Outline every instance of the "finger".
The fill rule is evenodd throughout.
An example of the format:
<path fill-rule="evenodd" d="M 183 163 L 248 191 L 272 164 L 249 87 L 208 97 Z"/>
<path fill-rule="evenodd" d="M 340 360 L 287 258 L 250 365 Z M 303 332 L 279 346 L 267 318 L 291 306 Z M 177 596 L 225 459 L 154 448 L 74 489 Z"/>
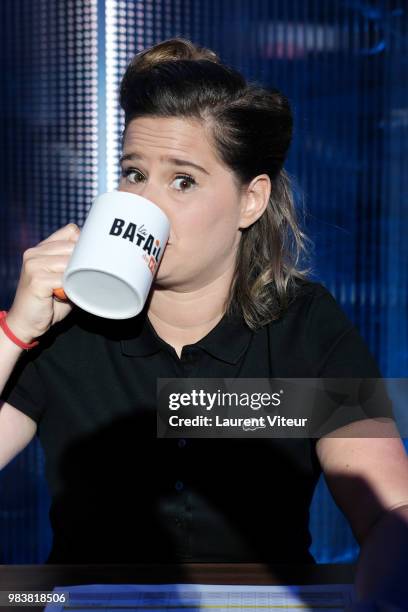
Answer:
<path fill-rule="evenodd" d="M 35 247 L 29 249 L 30 253 L 30 257 L 36 257 L 45 255 L 51 255 L 66 254 L 71 253 L 75 247 L 74 241 L 76 242 L 79 236 L 69 240 L 55 240 L 48 242 L 44 242 L 40 243 Z"/>
<path fill-rule="evenodd" d="M 48 298 L 53 296 L 53 291 L 62 287 L 63 276 L 61 272 L 39 271 L 36 275 L 30 282 L 30 290 L 33 295 L 38 298 Z"/>
<path fill-rule="evenodd" d="M 59 240 L 75 240 L 79 234 L 80 230 L 78 226 L 73 223 L 69 223 L 69 224 L 57 230 L 45 239 L 37 244 L 43 244 Z"/>
<path fill-rule="evenodd" d="M 39 255 L 35 257 L 31 257 L 27 259 L 24 265 L 25 272 L 33 277 L 44 272 L 64 272 L 70 259 L 70 254 L 60 254 L 56 255 Z"/>

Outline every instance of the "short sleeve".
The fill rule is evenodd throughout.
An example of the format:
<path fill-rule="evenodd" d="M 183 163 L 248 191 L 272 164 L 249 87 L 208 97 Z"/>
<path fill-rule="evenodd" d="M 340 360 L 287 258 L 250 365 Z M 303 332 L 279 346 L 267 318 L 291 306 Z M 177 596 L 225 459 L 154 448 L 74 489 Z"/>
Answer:
<path fill-rule="evenodd" d="M 338 396 L 339 400 L 335 413 L 329 413 L 319 405 L 322 435 L 340 427 L 361 419 L 387 417 L 395 420 L 392 403 L 388 395 L 385 382 L 382 378 L 378 364 L 361 335 L 332 295 L 323 285 L 319 285 L 319 290 L 313 298 L 310 308 L 305 333 L 305 353 L 310 361 L 316 378 L 333 379 L 343 379 L 337 383 L 332 380 L 327 386 L 331 391 L 331 398 Z"/>
<path fill-rule="evenodd" d="M 40 354 L 39 349 L 31 349 L 32 352 L 26 351 L 21 354 L 0 396 L 1 401 L 6 402 L 27 415 L 37 423 L 39 423 L 45 409 L 46 403 L 46 393 L 45 388 L 37 367 L 36 362 Z"/>
<path fill-rule="evenodd" d="M 381 374 L 377 363 L 357 329 L 352 323 L 331 293 L 321 284 L 314 297 L 311 304 L 305 329 L 305 350 L 316 377 L 332 378 L 380 378 Z"/>

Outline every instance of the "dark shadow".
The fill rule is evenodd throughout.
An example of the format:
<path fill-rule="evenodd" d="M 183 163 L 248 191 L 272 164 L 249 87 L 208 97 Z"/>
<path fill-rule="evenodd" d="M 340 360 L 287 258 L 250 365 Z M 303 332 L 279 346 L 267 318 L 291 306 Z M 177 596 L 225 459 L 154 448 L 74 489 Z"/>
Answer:
<path fill-rule="evenodd" d="M 189 582 L 215 584 L 308 584 L 341 583 L 349 581 L 342 577 L 341 567 L 321 566 L 274 563 L 267 561 L 261 565 L 237 565 L 236 571 L 221 564 L 208 565 L 208 571 L 205 564 L 199 565 L 197 569 L 171 563 L 156 563 L 146 564 L 147 558 L 142 558 L 142 565 L 136 565 L 134 556 L 128 565 L 100 565 L 95 561 L 84 564 L 38 566 L 38 570 L 33 566 L 17 567 L 13 573 L 13 568 L 7 567 L 8 573 L 0 573 L 2 590 L 11 588 L 15 590 L 36 589 L 51 590 L 55 586 L 90 584 L 147 584 L 184 583 Z M 407 569 L 406 553 L 408 541 L 408 525 L 396 512 L 373 524 L 367 535 L 364 552 L 367 564 L 365 570 L 358 573 L 358 581 L 360 593 L 391 605 L 398 606 L 398 612 L 408 610 L 408 600 L 404 594 Z M 341 487 L 348 486 L 350 490 L 364 492 L 368 502 L 374 510 L 374 514 L 380 517 L 384 509 L 379 500 L 362 479 L 339 477 Z M 388 530 L 382 539 L 381 559 L 374 556 L 371 543 L 378 527 L 383 520 L 388 523 Z M 162 549 L 168 554 L 171 550 L 168 535 L 164 535 L 163 543 L 168 547 Z M 156 542 L 156 536 L 150 532 L 150 544 Z M 105 540 L 106 544 L 114 540 L 109 533 Z M 173 604 L 184 603 L 176 595 Z M 150 508 L 148 498 L 146 508 L 141 511 L 142 515 Z M 141 541 L 148 543 L 148 535 L 144 534 Z M 303 602 L 311 604 L 311 600 L 306 596 Z M 114 532 L 119 533 L 120 527 L 114 525 Z M 161 537 L 166 529 L 161 529 L 157 537 Z M 116 501 L 125 501 L 122 494 Z M 391 609 L 379 606 L 379 611 Z M 101 523 L 100 517 L 95 516 L 97 523 Z M 103 608 L 109 611 L 109 606 Z M 99 440 L 103 442 L 103 435 Z M 5 580 L 9 575 L 9 581 Z"/>
<path fill-rule="evenodd" d="M 50 514 L 55 540 L 47 563 L 53 567 L 54 584 L 85 584 L 95 582 L 147 583 L 152 582 L 190 582 L 191 576 L 187 563 L 229 563 L 262 564 L 265 583 L 299 584 L 311 581 L 315 562 L 310 552 L 309 509 L 315 486 L 321 472 L 314 450 L 314 441 L 300 438 L 248 439 L 187 439 L 181 449 L 178 439 L 158 439 L 156 435 L 156 410 L 123 415 L 112 423 L 76 440 L 65 449 L 58 468 L 61 483 Z M 43 337 L 42 347 L 50 346 L 56 335 L 70 326 L 74 320 L 88 331 L 119 341 L 137 334 L 138 317 L 108 325 L 106 321 L 82 312 L 76 317 L 69 316 Z M 381 505 L 364 482 L 356 480 L 347 484 L 351 491 L 366 489 L 366 499 L 381 513 Z M 226 583 L 233 583 L 233 577 L 229 573 Z"/>

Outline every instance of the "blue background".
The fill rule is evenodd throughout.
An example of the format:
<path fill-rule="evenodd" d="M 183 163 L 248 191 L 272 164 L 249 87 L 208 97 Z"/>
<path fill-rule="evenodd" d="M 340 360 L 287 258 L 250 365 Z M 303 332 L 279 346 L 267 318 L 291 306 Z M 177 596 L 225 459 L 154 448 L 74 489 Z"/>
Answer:
<path fill-rule="evenodd" d="M 407 317 L 408 155 L 408 115 L 407 92 L 408 25 L 407 6 L 404 1 L 326 0 L 228 0 L 197 1 L 71 0 L 1 0 L 0 7 L 0 298 L 3 311 L 11 307 L 24 251 L 70 221 L 82 225 L 92 198 L 109 186 L 108 180 L 118 172 L 111 159 L 119 156 L 118 140 L 123 120 L 115 95 L 124 68 L 135 52 L 171 36 L 182 36 L 215 50 L 223 61 L 242 71 L 249 80 L 281 89 L 291 100 L 295 117 L 295 134 L 287 165 L 294 181 L 299 215 L 315 245 L 314 262 L 315 278 L 325 284 L 360 331 L 379 364 L 384 377 L 407 377 L 408 349 Z M 0 563 L 35 563 L 44 561 L 51 543 L 47 514 L 49 501 L 43 470 L 43 456 L 35 440 L 0 473 Z M 358 549 L 347 522 L 334 503 L 322 478 L 318 484 L 311 509 L 312 553 L 319 562 L 355 561 Z M 109 150 L 106 137 L 113 120 L 115 145 Z M 112 98 L 115 108 L 110 115 L 105 103 Z"/>

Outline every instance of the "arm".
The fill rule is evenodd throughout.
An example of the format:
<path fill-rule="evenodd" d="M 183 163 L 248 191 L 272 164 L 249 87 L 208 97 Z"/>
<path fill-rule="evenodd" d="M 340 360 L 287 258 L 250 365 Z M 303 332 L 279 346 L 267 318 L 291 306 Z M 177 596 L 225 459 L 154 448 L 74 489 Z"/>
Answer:
<path fill-rule="evenodd" d="M 381 423 L 377 421 L 360 421 L 343 427 L 345 438 L 326 436 L 317 441 L 316 451 L 329 488 L 337 504 L 349 520 L 353 532 L 361 548 L 357 566 L 355 585 L 358 600 L 384 601 L 406 608 L 408 598 L 408 459 L 403 445 L 393 422 Z M 355 437 L 364 425 L 364 435 L 373 437 Z M 340 429 L 335 432 L 339 436 Z"/>
<path fill-rule="evenodd" d="M 15 335 L 24 342 L 28 343 L 46 333 L 51 326 L 65 318 L 72 309 L 72 304 L 55 300 L 53 294 L 53 288 L 62 286 L 63 272 L 79 237 L 79 228 L 73 223 L 59 229 L 37 245 L 26 250 L 23 255 L 23 263 L 13 303 L 7 315 L 7 324 Z M 36 432 L 36 422 L 30 417 L 9 404 L 0 400 L 0 469 L 28 444 Z M 2 394 L 9 379 L 23 350 L 7 337 L 0 327 L 0 394 Z"/>
<path fill-rule="evenodd" d="M 5 403 L 0 400 L 0 470 L 6 465 L 31 441 L 35 434 L 37 426 L 34 420 L 29 417 L 6 402 Z M 13 370 L 15 365 L 23 350 L 11 341 L 0 328 L 0 394 L 1 394 Z"/>
<path fill-rule="evenodd" d="M 26 447 L 33 438 L 37 429 L 37 425 L 33 419 L 6 402 L 4 403 L 0 401 L 0 470 L 4 468 L 14 457 Z"/>
<path fill-rule="evenodd" d="M 400 606 L 402 610 L 406 610 L 408 603 L 408 587 L 407 583 L 408 567 L 408 502 L 403 505 L 398 505 L 383 512 L 379 519 L 372 527 L 362 547 L 358 562 L 355 583 L 357 595 L 362 599 L 372 599 L 394 604 Z"/>
<path fill-rule="evenodd" d="M 13 370 L 15 365 L 23 350 L 10 339 L 8 337 L 0 327 L 0 394 L 1 394 Z"/>

